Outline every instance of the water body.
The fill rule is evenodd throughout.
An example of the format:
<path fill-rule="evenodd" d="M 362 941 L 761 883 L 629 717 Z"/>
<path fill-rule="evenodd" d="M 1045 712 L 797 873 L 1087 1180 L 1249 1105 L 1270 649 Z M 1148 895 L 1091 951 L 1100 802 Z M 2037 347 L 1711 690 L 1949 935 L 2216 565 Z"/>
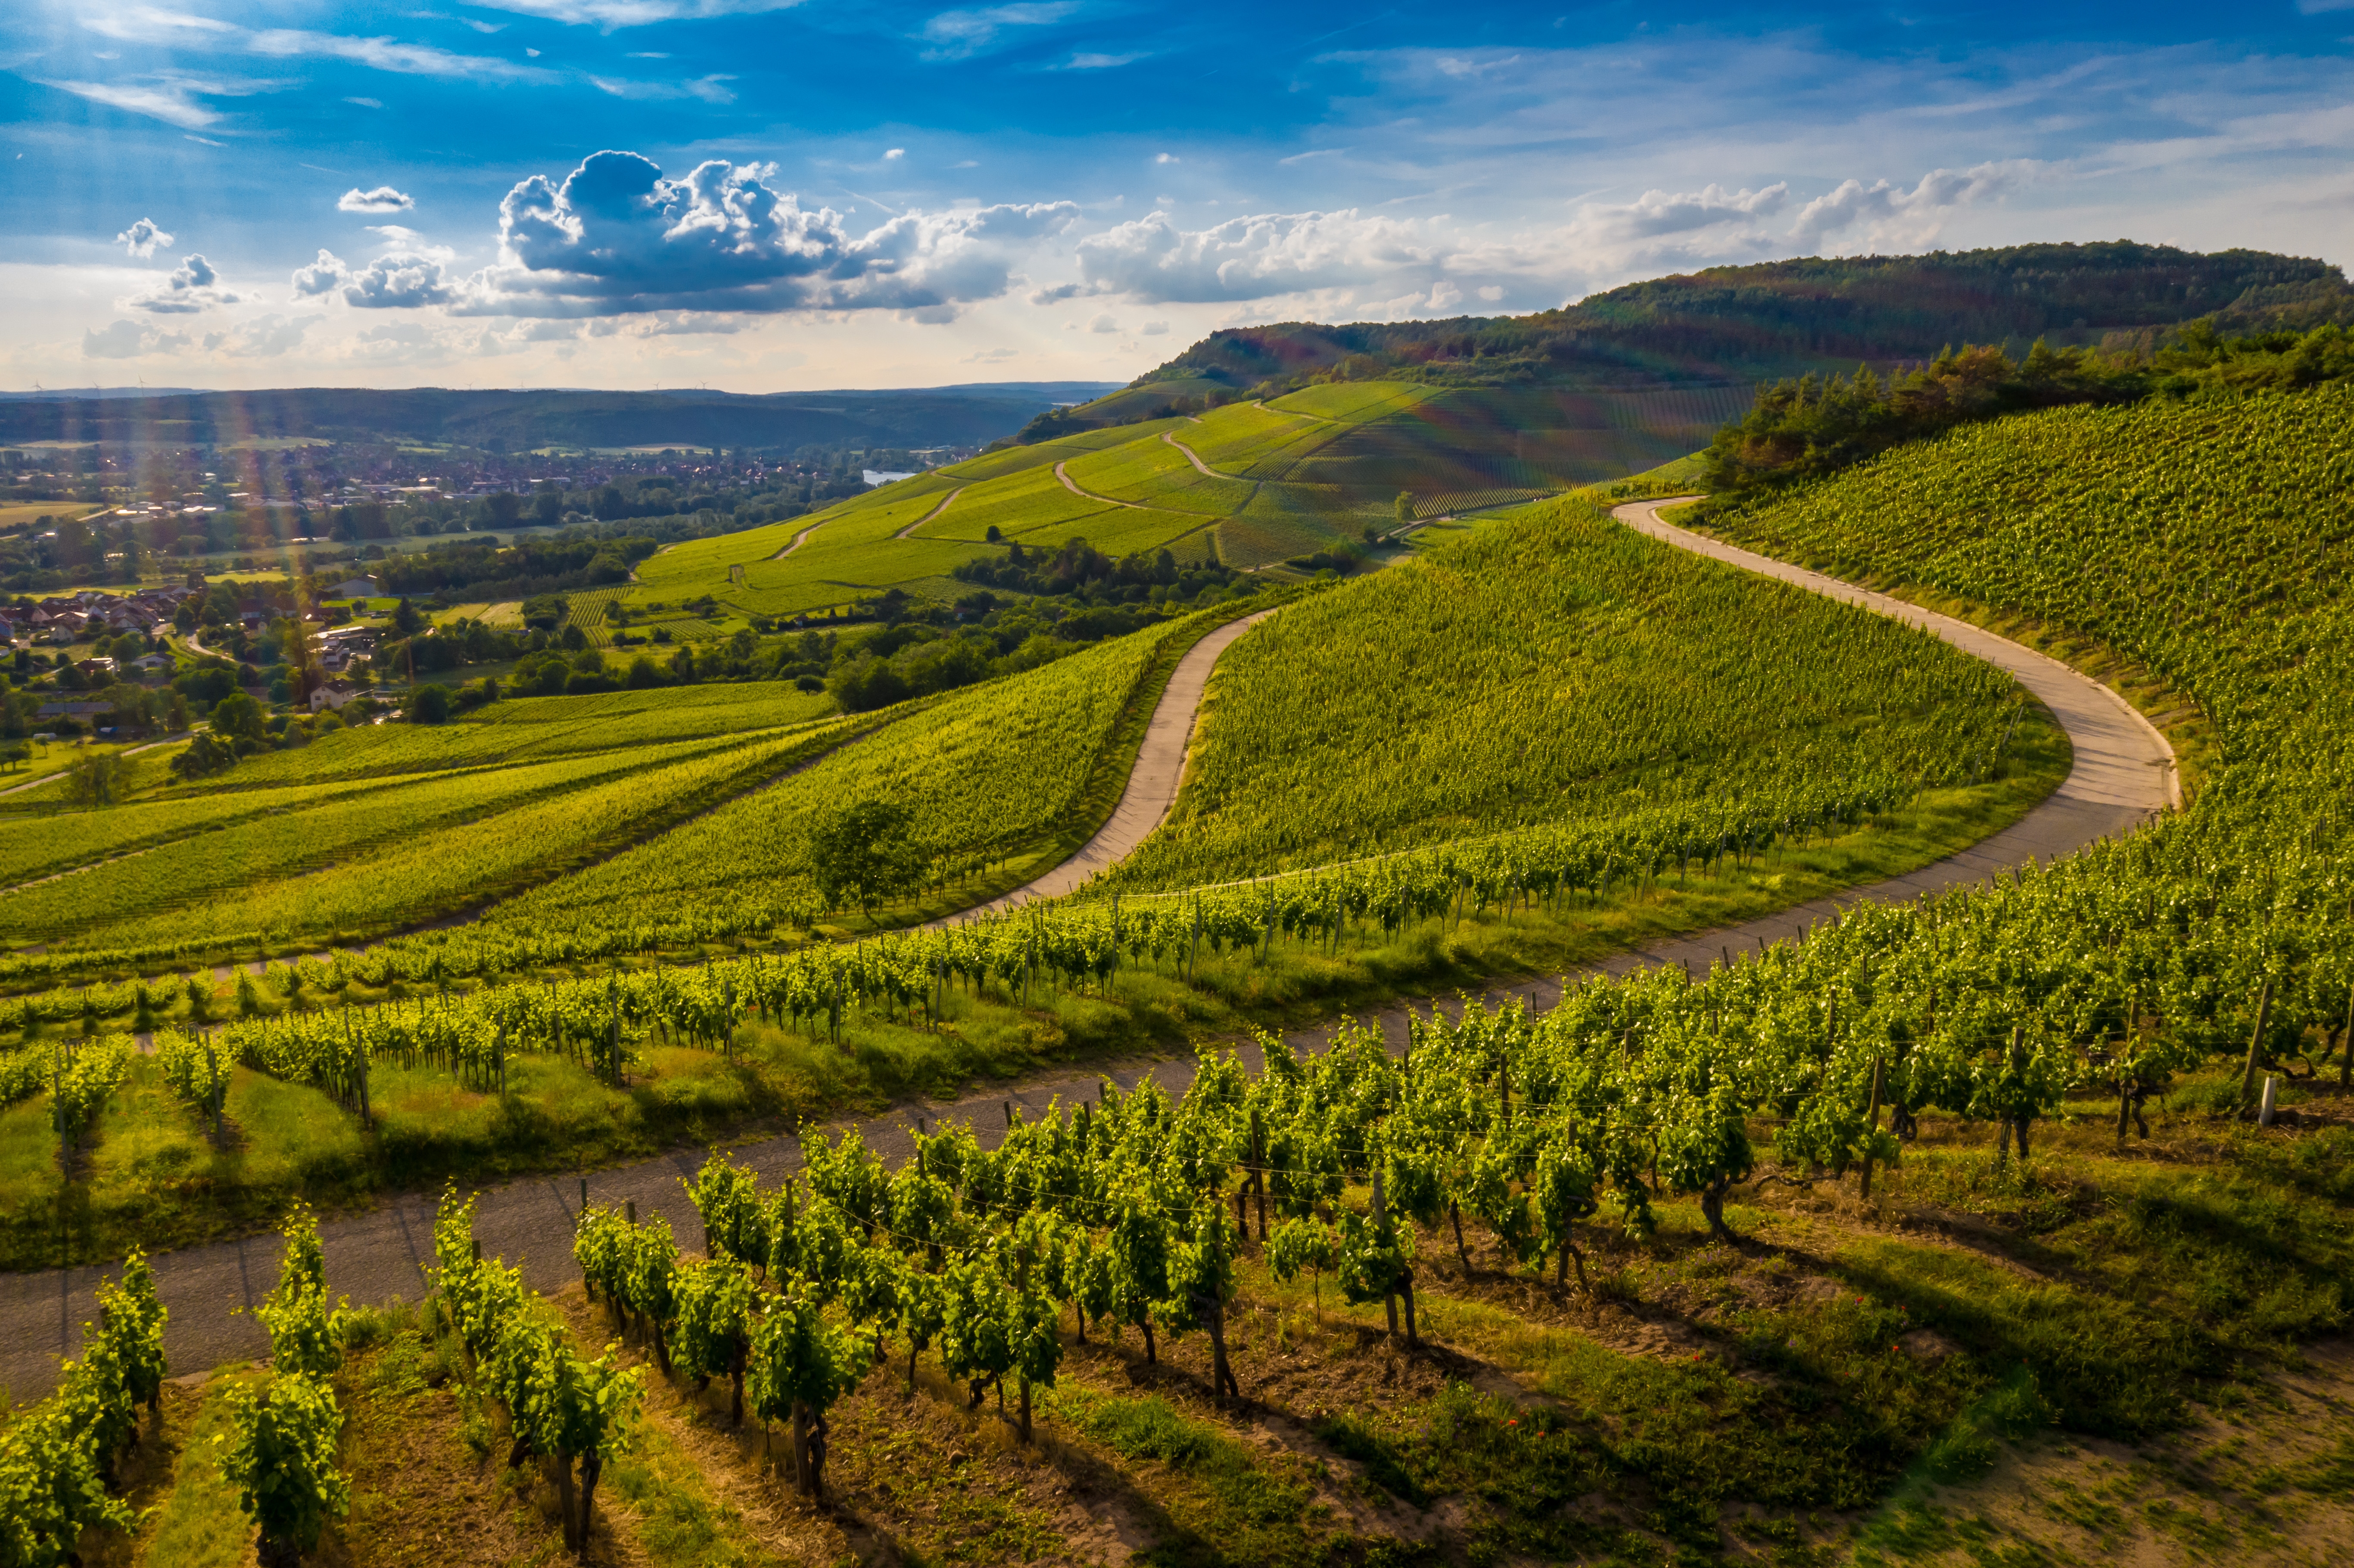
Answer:
<path fill-rule="evenodd" d="M 916 477 L 914 473 L 870 470 L 862 470 L 864 481 L 870 488 L 897 481 Z"/>

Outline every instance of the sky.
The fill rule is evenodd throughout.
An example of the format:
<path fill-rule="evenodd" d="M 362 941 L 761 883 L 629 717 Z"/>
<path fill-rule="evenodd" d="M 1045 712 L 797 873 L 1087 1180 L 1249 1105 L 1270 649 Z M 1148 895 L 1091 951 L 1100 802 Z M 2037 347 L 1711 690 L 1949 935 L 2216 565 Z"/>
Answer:
<path fill-rule="evenodd" d="M 1128 381 L 1215 328 L 1288 320 L 1390 320 L 1544 310 L 1644 276 L 1786 257 L 2114 238 L 2354 260 L 2354 0 L 2124 4 L 1408 5 L 1035 0 L 953 8 L 836 0 L 431 0 L 419 5 L 12 0 L 0 30 L 0 386 L 692 387 L 747 392 L 1052 379 Z"/>

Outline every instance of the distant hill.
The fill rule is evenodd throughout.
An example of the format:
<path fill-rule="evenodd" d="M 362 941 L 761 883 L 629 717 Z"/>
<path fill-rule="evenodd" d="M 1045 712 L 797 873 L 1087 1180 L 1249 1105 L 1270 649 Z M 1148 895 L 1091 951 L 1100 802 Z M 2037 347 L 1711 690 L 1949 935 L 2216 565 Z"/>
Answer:
<path fill-rule="evenodd" d="M 910 389 L 790 393 L 757 396 L 700 391 L 500 390 L 302 388 L 245 392 L 78 393 L 0 400 L 0 441 L 92 440 L 125 445 L 219 446 L 251 439 L 396 440 L 515 452 L 546 446 L 621 447 L 664 444 L 752 448 L 980 446 L 1007 435 L 1044 410 L 1113 390 L 1107 383 L 1017 382 Z"/>
<path fill-rule="evenodd" d="M 1538 387 L 1619 391 L 1755 382 L 1813 371 L 1930 357 L 1950 344 L 2094 343 L 2111 333 L 2161 327 L 2212 313 L 2232 332 L 2354 321 L 2354 294 L 2338 268 L 2322 261 L 2241 249 L 2211 254 L 2123 241 L 2095 244 L 2043 244 L 1933 255 L 1798 260 L 1707 270 L 1622 286 L 1559 310 L 1522 316 L 1337 325 L 1295 323 L 1219 331 L 1140 378 L 1117 398 L 1119 418 L 1172 397 L 1198 397 L 1215 388 L 1266 394 L 1320 377 L 1352 380 L 1404 378 L 1456 387 Z"/>

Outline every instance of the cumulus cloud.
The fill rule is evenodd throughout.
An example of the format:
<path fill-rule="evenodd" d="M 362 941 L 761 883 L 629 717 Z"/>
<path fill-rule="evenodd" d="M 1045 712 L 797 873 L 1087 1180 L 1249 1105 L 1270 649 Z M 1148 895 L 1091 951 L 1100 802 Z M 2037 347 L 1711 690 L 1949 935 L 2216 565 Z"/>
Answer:
<path fill-rule="evenodd" d="M 124 359 L 153 354 L 168 354 L 187 346 L 191 340 L 187 334 L 168 332 L 120 318 L 102 330 L 85 330 L 82 350 L 85 358 Z"/>
<path fill-rule="evenodd" d="M 1075 298 L 1085 291 L 1083 285 L 1074 282 L 1066 282 L 1034 290 L 1028 296 L 1029 302 L 1034 306 L 1044 306 Z"/>
<path fill-rule="evenodd" d="M 338 293 L 346 304 L 359 309 L 407 309 L 450 303 L 456 293 L 444 272 L 444 258 L 396 249 L 355 268 L 321 249 L 313 263 L 296 270 L 290 280 L 298 299 Z"/>
<path fill-rule="evenodd" d="M 345 192 L 337 201 L 338 209 L 345 212 L 373 214 L 385 214 L 411 210 L 416 206 L 413 197 L 386 184 L 366 192 L 355 187 Z"/>
<path fill-rule="evenodd" d="M 192 253 L 159 285 L 122 302 L 123 308 L 160 314 L 193 314 L 217 306 L 237 303 L 241 296 L 219 287 L 217 271 L 201 253 Z"/>
<path fill-rule="evenodd" d="M 1168 322 L 1156 320 L 1145 323 L 1140 329 L 1140 336 L 1155 336 L 1165 335 L 1170 330 Z"/>
<path fill-rule="evenodd" d="M 1103 334 L 1117 334 L 1120 329 L 1118 321 L 1108 313 L 1099 313 L 1089 321 L 1087 329 L 1090 333 Z"/>
<path fill-rule="evenodd" d="M 771 167 L 709 160 L 674 181 L 637 154 L 607 150 L 588 158 L 558 185 L 539 175 L 515 185 L 501 204 L 501 260 L 465 281 L 451 301 L 459 313 L 596 318 L 670 311 L 746 312 L 893 310 L 946 320 L 959 303 L 1001 296 L 1011 285 L 1011 266 L 1018 250 L 1076 222 L 1079 209 L 1069 201 L 904 214 L 859 235 L 832 208 L 804 209 L 794 194 L 770 188 Z"/>
<path fill-rule="evenodd" d="M 1353 284 L 1433 269 L 1443 260 L 1417 224 L 1345 209 L 1330 213 L 1269 214 L 1238 217 L 1205 230 L 1182 230 L 1165 212 L 1156 211 L 1082 240 L 1076 248 L 1084 277 L 1099 290 L 1125 293 L 1149 303 L 1242 301 Z"/>
<path fill-rule="evenodd" d="M 2017 182 L 2018 170 L 2006 165 L 1982 164 L 1962 172 L 1939 168 L 1925 175 L 1909 192 L 1881 179 L 1868 186 L 1852 178 L 1804 206 L 1797 214 L 1790 236 L 1811 249 L 1829 237 L 1861 225 L 1861 241 L 1869 244 L 1918 245 L 1934 238 L 1946 212 L 2005 192 Z"/>
<path fill-rule="evenodd" d="M 125 246 L 129 254 L 134 258 L 144 259 L 150 256 L 160 247 L 168 247 L 174 243 L 175 237 L 160 228 L 152 219 L 143 217 L 115 237 L 115 242 Z"/>

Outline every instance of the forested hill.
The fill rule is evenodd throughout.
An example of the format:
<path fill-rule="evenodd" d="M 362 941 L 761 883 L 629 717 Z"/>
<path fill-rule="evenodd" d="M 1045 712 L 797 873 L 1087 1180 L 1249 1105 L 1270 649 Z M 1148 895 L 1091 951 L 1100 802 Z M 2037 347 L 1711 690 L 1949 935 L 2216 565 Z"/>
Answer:
<path fill-rule="evenodd" d="M 2234 332 L 2354 321 L 2354 291 L 2333 264 L 2244 249 L 2211 254 L 2120 241 L 2096 244 L 2043 244 L 1929 255 L 1798 260 L 1708 270 L 1625 285 L 1562 309 L 1524 316 L 1339 325 L 1295 323 L 1219 331 L 1135 384 L 1177 383 L 1171 391 L 1199 396 L 1219 387 L 1240 391 L 1320 375 L 1350 380 L 1403 378 L 1461 386 L 1523 385 L 1627 389 L 1697 383 L 1751 383 L 1814 371 L 1921 359 L 1963 343 L 2010 344 L 2016 353 L 2040 335 L 2057 343 L 2098 343 L 2109 334 L 2164 327 L 2209 314 Z"/>
<path fill-rule="evenodd" d="M 741 395 L 702 391 L 493 390 L 316 388 L 164 394 L 143 397 L 59 397 L 0 403 L 0 441 L 58 440 L 190 446 L 232 443 L 247 438 L 401 439 L 512 452 L 546 446 L 621 447 L 663 444 L 758 448 L 979 446 L 1006 435 L 1054 404 L 1085 399 L 1109 389 L 1104 383 L 1002 383 L 917 389 Z"/>

